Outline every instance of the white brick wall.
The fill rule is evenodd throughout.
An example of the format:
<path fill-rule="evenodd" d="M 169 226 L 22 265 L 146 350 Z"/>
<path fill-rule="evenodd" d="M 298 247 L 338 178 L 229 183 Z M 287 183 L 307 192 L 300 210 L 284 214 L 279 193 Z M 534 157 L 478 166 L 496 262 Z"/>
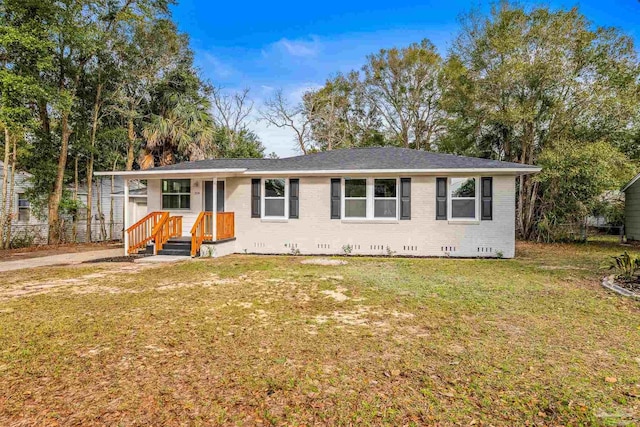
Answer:
<path fill-rule="evenodd" d="M 413 176 L 412 181 L 412 218 L 391 223 L 354 223 L 330 218 L 330 177 L 300 177 L 300 218 L 281 222 L 271 222 L 250 216 L 250 178 L 227 178 L 227 211 L 235 211 L 236 227 L 236 251 L 254 253 L 286 253 L 291 251 L 291 243 L 303 254 L 341 254 L 343 245 L 353 246 L 353 254 L 387 254 L 387 248 L 399 255 L 442 256 L 448 252 L 451 256 L 494 256 L 500 250 L 504 257 L 513 257 L 515 249 L 515 178 L 511 176 L 494 176 L 493 220 L 471 224 L 451 223 L 435 219 L 435 176 Z M 454 247 L 455 251 L 442 249 L 444 247 Z"/>
<path fill-rule="evenodd" d="M 235 227 L 236 233 L 235 252 L 274 254 L 291 252 L 292 245 L 303 254 L 342 254 L 344 245 L 352 245 L 352 254 L 387 255 L 387 247 L 397 255 L 478 257 L 485 256 L 495 256 L 500 251 L 506 259 L 515 255 L 515 176 L 495 176 L 493 180 L 493 220 L 473 223 L 453 223 L 435 219 L 435 176 L 412 176 L 411 220 L 401 220 L 391 223 L 360 222 L 356 223 L 338 219 L 330 219 L 330 177 L 300 177 L 300 218 L 276 222 L 251 217 L 251 177 L 226 178 L 226 211 L 235 212 Z M 173 211 L 172 215 L 183 215 L 183 235 L 189 235 L 193 223 L 202 207 L 202 181 L 192 179 L 191 198 L 191 209 L 187 211 Z M 161 210 L 160 180 L 148 180 L 148 212 Z"/>

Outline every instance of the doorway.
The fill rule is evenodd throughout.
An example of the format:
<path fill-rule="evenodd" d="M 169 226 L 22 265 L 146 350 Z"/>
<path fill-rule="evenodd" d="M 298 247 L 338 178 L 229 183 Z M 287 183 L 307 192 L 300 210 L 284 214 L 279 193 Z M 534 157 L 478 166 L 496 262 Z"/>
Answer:
<path fill-rule="evenodd" d="M 216 212 L 225 212 L 225 180 L 218 180 L 216 187 Z M 205 195 L 205 212 L 213 212 L 213 192 L 214 190 L 213 181 L 205 181 L 204 185 Z"/>

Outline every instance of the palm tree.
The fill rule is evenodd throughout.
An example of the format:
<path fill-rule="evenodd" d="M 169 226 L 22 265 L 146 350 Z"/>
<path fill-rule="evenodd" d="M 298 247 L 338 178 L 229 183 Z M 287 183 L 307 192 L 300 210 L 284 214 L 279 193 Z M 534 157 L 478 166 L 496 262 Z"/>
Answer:
<path fill-rule="evenodd" d="M 157 163 L 161 165 L 173 164 L 178 160 L 197 160 L 205 158 L 207 152 L 211 152 L 211 146 L 214 139 L 215 126 L 210 112 L 211 106 L 207 93 L 207 86 L 203 84 L 193 70 L 189 68 L 178 68 L 167 76 L 156 90 L 150 120 L 143 129 L 143 135 L 146 140 L 143 159 L 140 163 L 143 169 L 151 167 Z"/>

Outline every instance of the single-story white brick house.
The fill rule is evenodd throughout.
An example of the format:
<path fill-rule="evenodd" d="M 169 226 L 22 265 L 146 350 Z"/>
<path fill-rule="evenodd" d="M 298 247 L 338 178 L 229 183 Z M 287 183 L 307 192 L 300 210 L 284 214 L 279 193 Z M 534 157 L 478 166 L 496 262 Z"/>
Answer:
<path fill-rule="evenodd" d="M 231 253 L 286 254 L 344 254 L 479 257 L 513 257 L 515 253 L 515 181 L 517 176 L 539 172 L 540 168 L 528 165 L 399 148 L 381 147 L 335 150 L 281 159 L 215 159 L 187 162 L 142 171 L 103 172 L 96 175 L 116 174 L 126 179 L 147 180 L 147 214 L 135 223 L 125 225 L 125 252 L 134 253 L 154 242 L 156 253 L 219 256 Z M 130 197 L 126 184 L 124 198 Z"/>

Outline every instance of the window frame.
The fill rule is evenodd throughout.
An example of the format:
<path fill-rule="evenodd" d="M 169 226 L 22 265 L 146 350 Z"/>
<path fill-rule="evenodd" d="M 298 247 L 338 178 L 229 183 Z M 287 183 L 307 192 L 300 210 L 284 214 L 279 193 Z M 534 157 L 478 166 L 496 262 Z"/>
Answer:
<path fill-rule="evenodd" d="M 261 218 L 268 220 L 288 220 L 289 216 L 289 179 L 284 177 L 271 177 L 267 178 L 261 178 Z M 266 196 L 266 180 L 284 180 L 284 196 L 280 197 Z M 284 216 L 266 216 L 266 200 L 283 200 L 284 208 Z"/>
<path fill-rule="evenodd" d="M 191 195 L 193 180 L 189 178 L 172 178 L 168 179 L 162 179 L 160 183 L 161 188 L 161 210 L 166 211 L 191 211 L 191 203 L 192 199 Z M 164 190 L 164 185 L 163 185 L 165 181 L 185 181 L 185 180 L 189 182 L 189 193 L 165 193 Z M 184 196 L 185 195 L 189 196 L 189 208 L 178 207 L 180 208 L 168 208 L 164 206 L 164 196 L 166 195 L 179 196 L 177 200 L 180 200 L 180 196 Z"/>
<path fill-rule="evenodd" d="M 377 176 L 361 177 L 356 176 L 352 177 L 341 177 L 341 216 L 342 220 L 347 222 L 351 221 L 356 222 L 362 221 L 381 222 L 395 222 L 399 221 L 400 213 L 400 199 L 399 195 L 400 187 L 400 176 Z M 375 179 L 386 179 L 395 181 L 396 197 L 375 197 Z M 366 197 L 346 197 L 346 181 L 350 179 L 364 179 L 366 183 Z M 345 201 L 348 199 L 359 200 L 366 199 L 366 209 L 364 217 L 346 217 Z M 375 200 L 395 200 L 396 204 L 395 217 L 375 217 Z"/>
<path fill-rule="evenodd" d="M 373 203 L 372 201 L 373 212 L 372 212 L 374 220 L 389 219 L 399 219 L 399 213 L 398 196 L 400 188 L 399 185 L 399 178 L 394 178 L 374 177 L 372 181 L 372 193 Z M 375 217 L 375 202 L 378 200 L 395 200 L 395 217 Z M 395 181 L 395 197 L 376 197 L 375 192 L 375 180 L 391 180 Z"/>
<path fill-rule="evenodd" d="M 30 202 L 26 196 L 26 193 L 22 192 L 18 192 L 16 195 L 17 218 L 18 223 L 27 223 L 30 221 L 31 217 Z M 27 219 L 20 219 L 21 211 L 26 211 Z M 19 202 L 22 200 L 26 201 L 26 206 L 21 206 Z"/>
<path fill-rule="evenodd" d="M 355 177 L 353 178 L 347 177 L 342 179 L 342 218 L 349 220 L 360 220 L 367 219 L 369 211 L 368 202 L 370 194 L 369 183 L 368 178 Z M 365 181 L 365 197 L 346 197 L 346 181 L 356 180 Z M 346 216 L 346 204 L 347 200 L 365 200 L 365 217 Z"/>
<path fill-rule="evenodd" d="M 447 190 L 447 220 L 453 222 L 467 222 L 471 221 L 476 222 L 480 221 L 480 202 L 481 198 L 480 195 L 481 185 L 479 176 L 471 175 L 466 175 L 464 176 L 449 176 L 447 182 L 448 187 Z M 475 180 L 475 194 L 473 198 L 469 197 L 455 197 L 456 200 L 474 200 L 475 202 L 474 217 L 453 217 L 453 190 L 452 179 L 469 179 L 473 178 Z"/>

